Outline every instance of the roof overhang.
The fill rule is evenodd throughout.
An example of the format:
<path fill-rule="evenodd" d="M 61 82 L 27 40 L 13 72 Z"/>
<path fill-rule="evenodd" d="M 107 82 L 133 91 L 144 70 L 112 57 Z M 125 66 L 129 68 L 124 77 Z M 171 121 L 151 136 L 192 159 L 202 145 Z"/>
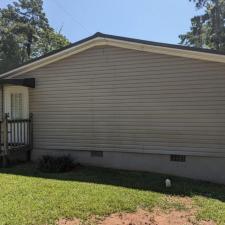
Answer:
<path fill-rule="evenodd" d="M 49 64 L 79 53 L 91 48 L 99 46 L 111 46 L 128 49 L 147 52 L 174 56 L 208 61 L 214 62 L 225 63 L 225 55 L 220 53 L 217 54 L 216 51 L 210 50 L 201 50 L 193 48 L 175 45 L 156 43 L 155 42 L 143 41 L 135 39 L 126 38 L 109 35 L 101 34 L 96 34 L 88 38 L 82 40 L 64 49 L 53 54 L 47 55 L 46 57 L 42 57 L 34 61 L 24 65 L 0 75 L 0 78 L 7 77 L 12 77 L 20 75 L 31 71 Z"/>
<path fill-rule="evenodd" d="M 35 79 L 33 78 L 26 78 L 24 79 L 0 79 L 0 85 L 17 85 L 24 86 L 32 88 L 35 88 Z"/>

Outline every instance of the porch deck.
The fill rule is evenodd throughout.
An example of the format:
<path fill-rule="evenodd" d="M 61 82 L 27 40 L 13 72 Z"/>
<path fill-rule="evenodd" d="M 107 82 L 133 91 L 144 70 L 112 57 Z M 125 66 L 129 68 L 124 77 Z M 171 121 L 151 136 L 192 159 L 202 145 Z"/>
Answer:
<path fill-rule="evenodd" d="M 0 121 L 0 147 L 1 145 L 0 152 L 0 156 L 4 158 L 7 158 L 11 153 L 25 151 L 30 152 L 32 148 L 33 144 L 32 140 L 33 135 L 32 128 L 32 117 L 31 113 L 28 119 L 9 119 L 7 113 L 4 117 L 3 121 Z"/>

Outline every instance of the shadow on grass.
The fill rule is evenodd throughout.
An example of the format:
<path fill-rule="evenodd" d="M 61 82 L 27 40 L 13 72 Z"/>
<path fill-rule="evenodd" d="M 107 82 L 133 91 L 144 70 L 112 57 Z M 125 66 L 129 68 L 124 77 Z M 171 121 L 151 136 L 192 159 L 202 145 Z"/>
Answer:
<path fill-rule="evenodd" d="M 151 191 L 164 194 L 169 194 L 183 196 L 187 196 L 191 197 L 195 195 L 198 195 L 215 199 L 225 202 L 225 186 L 211 183 L 207 182 L 197 181 L 189 179 L 159 174 L 146 172 L 139 172 L 109 169 L 93 167 L 89 167 L 79 166 L 72 171 L 65 173 L 45 173 L 41 172 L 36 168 L 35 164 L 29 163 L 25 163 L 27 164 L 22 164 L 8 168 L 1 168 L 0 173 L 17 175 L 49 179 L 53 179 L 65 181 L 73 181 L 93 183 L 100 184 L 117 186 L 148 191 Z M 165 179 L 169 177 L 172 181 L 173 186 L 169 189 L 165 188 Z"/>

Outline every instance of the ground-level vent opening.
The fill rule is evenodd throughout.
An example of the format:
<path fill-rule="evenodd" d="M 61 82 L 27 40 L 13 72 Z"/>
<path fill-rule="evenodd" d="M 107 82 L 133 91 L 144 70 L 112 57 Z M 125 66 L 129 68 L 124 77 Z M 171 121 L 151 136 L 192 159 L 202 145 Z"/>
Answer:
<path fill-rule="evenodd" d="M 186 162 L 186 156 L 184 155 L 170 155 L 170 161 L 175 162 Z"/>
<path fill-rule="evenodd" d="M 103 151 L 91 151 L 91 157 L 103 157 Z"/>

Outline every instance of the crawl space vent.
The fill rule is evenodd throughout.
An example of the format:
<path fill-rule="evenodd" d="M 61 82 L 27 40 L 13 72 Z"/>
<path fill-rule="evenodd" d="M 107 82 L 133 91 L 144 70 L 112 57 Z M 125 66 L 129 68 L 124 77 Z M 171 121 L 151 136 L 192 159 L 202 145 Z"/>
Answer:
<path fill-rule="evenodd" d="M 103 152 L 101 151 L 91 151 L 91 157 L 103 157 Z"/>
<path fill-rule="evenodd" d="M 170 155 L 170 161 L 177 162 L 185 162 L 186 160 L 186 156 L 184 155 Z"/>

